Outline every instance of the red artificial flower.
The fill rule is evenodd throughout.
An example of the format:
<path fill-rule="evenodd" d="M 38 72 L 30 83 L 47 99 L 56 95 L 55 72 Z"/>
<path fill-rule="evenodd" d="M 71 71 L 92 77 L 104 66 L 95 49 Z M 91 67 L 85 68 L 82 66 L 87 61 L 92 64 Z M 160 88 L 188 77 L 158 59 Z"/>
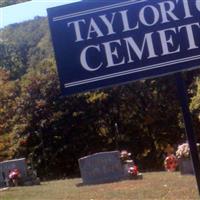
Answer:
<path fill-rule="evenodd" d="M 23 139 L 25 140 L 21 140 L 20 143 L 20 145 L 23 146 L 27 144 L 27 140 Z"/>
<path fill-rule="evenodd" d="M 129 168 L 128 173 L 130 173 L 130 174 L 135 176 L 138 175 L 138 168 L 135 164 L 134 166 Z"/>
<path fill-rule="evenodd" d="M 9 175 L 9 179 L 16 179 L 20 177 L 21 175 L 19 170 L 18 169 L 14 169 L 10 171 L 8 177 Z"/>
<path fill-rule="evenodd" d="M 172 155 L 167 156 L 164 162 L 164 164 L 166 171 L 168 171 L 172 172 L 176 170 L 178 164 L 177 159 L 175 155 L 171 154 Z"/>

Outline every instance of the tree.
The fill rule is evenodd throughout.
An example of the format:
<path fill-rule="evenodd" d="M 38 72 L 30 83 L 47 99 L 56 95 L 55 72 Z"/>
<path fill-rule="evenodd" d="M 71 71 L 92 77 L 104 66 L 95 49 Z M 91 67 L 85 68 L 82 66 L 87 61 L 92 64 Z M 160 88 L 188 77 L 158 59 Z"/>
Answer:
<path fill-rule="evenodd" d="M 29 1 L 31 0 L 8 0 L 10 1 L 6 0 L 1 0 L 0 5 L 0 9 L 2 7 L 9 6 L 15 4 L 24 2 Z"/>
<path fill-rule="evenodd" d="M 199 132 L 200 128 L 200 79 L 198 75 L 195 79 L 194 84 L 190 91 L 191 91 L 192 95 L 191 101 L 190 104 L 190 109 L 192 113 L 194 126 L 195 127 L 195 131 L 197 135 L 197 139 L 199 142 L 200 138 L 200 130 Z"/>
<path fill-rule="evenodd" d="M 12 140 L 12 135 L 10 134 L 13 126 L 13 120 L 12 120 L 14 116 L 13 114 L 16 110 L 16 106 L 15 102 L 19 92 L 18 87 L 18 81 L 10 81 L 9 78 L 9 72 L 5 70 L 1 69 L 0 70 L 0 160 L 9 159 L 13 157 L 14 153 L 13 149 L 15 148 L 15 142 L 16 141 Z"/>
<path fill-rule="evenodd" d="M 3 29 L 3 41 L 0 45 L 0 120 L 0 159 L 26 157 L 29 163 L 34 166 L 42 177 L 48 176 L 53 177 L 71 176 L 79 173 L 78 164 L 77 160 L 81 157 L 101 151 L 118 150 L 126 149 L 132 152 L 141 169 L 163 169 L 163 157 L 165 153 L 165 147 L 169 145 L 176 146 L 185 139 L 180 112 L 179 103 L 177 102 L 175 82 L 172 76 L 136 82 L 124 85 L 67 97 L 61 97 L 58 78 L 49 35 L 47 19 L 38 17 L 34 20 L 18 24 L 11 25 Z M 192 106 L 193 112 L 197 120 L 198 112 L 198 84 L 194 84 L 194 77 L 198 75 L 197 71 L 192 74 L 190 73 L 186 80 L 189 87 L 190 97 L 194 95 Z"/>
<path fill-rule="evenodd" d="M 16 79 L 24 74 L 26 71 L 25 63 L 21 54 L 20 53 L 20 52 L 15 45 L 7 43 L 0 43 L 0 58 L 1 56 L 0 64 L 0 68 L 7 69 L 5 70 L 10 71 L 10 78 L 12 79 Z"/>

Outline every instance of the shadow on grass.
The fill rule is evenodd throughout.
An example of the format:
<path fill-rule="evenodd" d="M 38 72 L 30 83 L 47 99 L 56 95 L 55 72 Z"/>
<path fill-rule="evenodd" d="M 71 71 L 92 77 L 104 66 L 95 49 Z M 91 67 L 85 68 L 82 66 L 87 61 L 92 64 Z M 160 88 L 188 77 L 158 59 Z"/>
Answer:
<path fill-rule="evenodd" d="M 83 183 L 78 183 L 77 182 L 76 187 L 91 186 L 102 185 L 109 184 L 110 182 L 110 184 L 114 183 L 118 183 L 119 182 L 124 181 L 124 179 L 119 179 L 121 180 L 109 181 L 102 182 L 92 183 L 88 183 L 88 184 L 81 182 Z"/>
<path fill-rule="evenodd" d="M 82 183 L 78 183 L 77 185 L 76 183 L 76 187 L 80 187 L 87 186 L 86 184 Z"/>

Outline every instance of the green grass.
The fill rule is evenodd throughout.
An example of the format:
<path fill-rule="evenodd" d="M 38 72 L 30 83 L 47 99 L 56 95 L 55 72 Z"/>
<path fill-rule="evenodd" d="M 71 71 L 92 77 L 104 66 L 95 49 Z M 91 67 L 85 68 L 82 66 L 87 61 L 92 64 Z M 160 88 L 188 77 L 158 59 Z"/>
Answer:
<path fill-rule="evenodd" d="M 0 192 L 0 200 L 141 200 L 145 199 L 164 200 L 185 200 L 200 199 L 198 194 L 195 177 L 189 175 L 185 176 L 181 176 L 178 172 L 174 173 L 161 172 L 157 172 L 153 173 L 143 173 L 143 180 L 131 180 L 99 185 L 87 186 L 76 186 L 81 183 L 81 179 L 70 179 L 55 181 L 48 182 L 44 182 L 39 186 L 10 188 L 10 189 L 6 191 Z"/>

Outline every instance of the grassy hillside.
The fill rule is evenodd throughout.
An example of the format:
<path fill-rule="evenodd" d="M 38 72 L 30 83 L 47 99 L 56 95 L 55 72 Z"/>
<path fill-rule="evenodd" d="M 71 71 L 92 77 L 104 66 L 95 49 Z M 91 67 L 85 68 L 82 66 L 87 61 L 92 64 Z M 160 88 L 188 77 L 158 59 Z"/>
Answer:
<path fill-rule="evenodd" d="M 159 173 L 144 173 L 144 180 L 134 180 L 118 182 L 114 183 L 97 185 L 89 186 L 79 186 L 81 181 L 80 179 L 71 179 L 49 182 L 43 182 L 41 186 L 12 188 L 6 191 L 0 193 L 1 200 L 148 200 L 152 199 L 163 200 L 190 200 L 199 199 L 198 193 L 196 188 L 196 184 L 194 176 L 182 176 L 178 173 L 157 172 Z"/>

